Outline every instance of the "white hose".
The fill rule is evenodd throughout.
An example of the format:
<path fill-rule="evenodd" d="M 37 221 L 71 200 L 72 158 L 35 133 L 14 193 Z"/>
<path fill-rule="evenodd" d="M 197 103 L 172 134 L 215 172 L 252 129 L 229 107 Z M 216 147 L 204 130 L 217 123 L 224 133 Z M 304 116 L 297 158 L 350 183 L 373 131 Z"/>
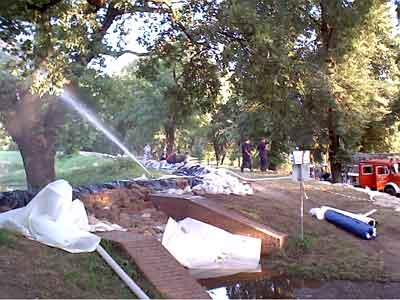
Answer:
<path fill-rule="evenodd" d="M 280 177 L 273 177 L 253 178 L 249 178 L 241 176 L 227 169 L 222 169 L 222 168 L 218 170 L 223 170 L 232 175 L 233 176 L 246 181 L 270 181 L 277 180 L 288 179 L 292 178 L 290 176 Z M 193 178 L 200 177 L 200 179 L 202 175 L 195 176 L 187 175 L 176 175 L 170 174 L 172 175 L 164 175 L 158 178 L 159 179 L 167 179 L 186 178 Z"/>
<path fill-rule="evenodd" d="M 378 209 L 374 209 L 370 211 L 364 214 L 362 214 L 366 217 L 368 217 L 378 211 L 376 210 Z"/>
<path fill-rule="evenodd" d="M 239 175 L 234 172 L 227 169 L 222 169 L 224 170 L 231 175 L 243 180 L 248 181 L 268 181 L 277 180 L 288 179 L 292 178 L 290 176 L 278 177 L 272 177 L 254 178 L 250 178 L 244 177 Z"/>
<path fill-rule="evenodd" d="M 139 299 L 150 299 L 144 292 L 124 271 L 103 248 L 99 245 L 96 249 L 96 250 L 100 255 L 107 263 L 117 274 L 121 279 L 129 288 L 133 293 L 139 297 Z"/>
<path fill-rule="evenodd" d="M 286 179 L 290 179 L 291 177 L 292 176 L 277 177 L 273 177 L 253 178 L 249 178 L 241 176 L 238 174 L 234 172 L 227 169 L 221 168 L 217 170 L 223 170 L 227 173 L 231 174 L 233 176 L 238 178 L 242 180 L 249 181 L 269 181 Z M 202 175 L 195 176 L 187 175 L 176 175 L 173 174 L 169 175 L 164 175 L 158 178 L 159 179 L 166 179 L 185 178 L 192 178 L 201 177 Z"/>

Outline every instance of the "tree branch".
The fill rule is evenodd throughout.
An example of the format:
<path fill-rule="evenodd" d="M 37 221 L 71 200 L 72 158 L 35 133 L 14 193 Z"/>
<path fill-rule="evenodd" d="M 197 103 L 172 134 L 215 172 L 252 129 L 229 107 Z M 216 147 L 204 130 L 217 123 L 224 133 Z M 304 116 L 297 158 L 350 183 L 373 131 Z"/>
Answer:
<path fill-rule="evenodd" d="M 150 1 L 145 1 L 143 5 L 137 4 L 137 0 L 133 6 L 125 8 L 123 13 L 135 13 L 139 12 L 144 13 L 152 13 L 165 14 L 169 14 L 172 12 L 172 8 L 167 4 L 167 1 L 161 1 L 163 0 L 158 1 L 156 0 Z M 154 4 L 150 7 L 149 4 Z M 167 8 L 164 7 L 166 6 Z"/>
<path fill-rule="evenodd" d="M 126 49 L 125 50 L 117 51 L 110 51 L 102 52 L 101 54 L 105 55 L 109 55 L 114 57 L 118 57 L 123 55 L 126 54 L 131 54 L 140 57 L 146 57 L 151 55 L 151 52 L 137 52 L 132 50 Z"/>
<path fill-rule="evenodd" d="M 112 2 L 109 4 L 106 15 L 100 28 L 95 35 L 93 42 L 101 44 L 104 37 L 109 29 L 117 18 L 125 14 L 130 13 L 144 12 L 151 13 L 168 13 L 169 11 L 161 7 L 162 2 L 158 1 L 148 1 L 150 2 L 159 4 L 159 6 L 155 7 L 148 6 L 148 2 L 146 2 L 146 5 L 140 5 L 136 2 L 134 6 L 120 9 L 115 7 Z M 129 50 L 124 50 L 117 53 L 109 52 L 110 53 L 100 51 L 98 52 L 91 50 L 86 56 L 81 58 L 81 60 L 84 64 L 88 64 L 93 58 L 100 54 L 103 54 L 115 56 L 119 56 L 128 53 L 134 54 L 138 56 L 146 56 L 147 54 L 140 53 Z"/>

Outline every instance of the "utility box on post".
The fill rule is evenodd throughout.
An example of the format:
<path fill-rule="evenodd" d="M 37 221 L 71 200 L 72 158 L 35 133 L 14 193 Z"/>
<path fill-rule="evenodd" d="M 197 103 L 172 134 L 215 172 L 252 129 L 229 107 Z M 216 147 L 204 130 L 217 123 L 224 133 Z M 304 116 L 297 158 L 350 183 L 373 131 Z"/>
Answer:
<path fill-rule="evenodd" d="M 300 182 L 300 236 L 301 240 L 304 240 L 304 197 L 307 199 L 304 188 L 304 181 L 310 179 L 310 151 L 301 151 L 295 150 L 292 155 L 292 179 L 295 181 Z"/>
<path fill-rule="evenodd" d="M 292 180 L 297 181 L 311 180 L 310 179 L 310 151 L 294 151 L 292 155 L 291 162 L 292 160 Z"/>

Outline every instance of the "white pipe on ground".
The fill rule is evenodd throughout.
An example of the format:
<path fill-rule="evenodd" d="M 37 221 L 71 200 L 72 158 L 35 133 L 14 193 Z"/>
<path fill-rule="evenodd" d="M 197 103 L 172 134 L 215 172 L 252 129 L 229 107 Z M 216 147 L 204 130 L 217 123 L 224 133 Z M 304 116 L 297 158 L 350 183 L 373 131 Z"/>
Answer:
<path fill-rule="evenodd" d="M 104 249 L 104 248 L 99 245 L 96 249 L 96 250 L 100 255 L 107 263 L 117 274 L 121 279 L 129 288 L 133 293 L 139 297 L 139 299 L 150 299 L 144 292 L 124 271 L 113 259 Z"/>
<path fill-rule="evenodd" d="M 277 177 L 271 177 L 253 178 L 249 178 L 241 176 L 238 174 L 234 172 L 227 169 L 224 169 L 225 171 L 233 176 L 246 181 L 269 181 L 278 180 L 287 179 L 291 179 L 291 176 Z"/>
<path fill-rule="evenodd" d="M 322 206 L 321 208 L 324 212 L 328 210 L 332 210 L 342 214 L 358 220 L 364 223 L 371 225 L 372 227 L 376 227 L 376 220 L 367 216 L 364 214 L 359 214 L 353 213 L 335 208 L 327 206 Z"/>
<path fill-rule="evenodd" d="M 378 209 L 374 209 L 370 211 L 364 214 L 362 214 L 366 217 L 368 217 L 378 211 L 376 210 Z"/>
<path fill-rule="evenodd" d="M 227 169 L 223 169 L 221 168 L 218 170 L 224 170 L 229 174 L 242 180 L 247 181 L 265 181 L 274 180 L 291 179 L 291 177 L 290 176 L 280 177 L 271 177 L 253 178 L 243 177 L 236 173 Z M 184 178 L 193 178 L 200 177 L 200 179 L 202 175 L 197 176 L 185 175 L 175 175 L 171 174 L 173 175 L 164 175 L 158 178 L 159 179 L 165 179 Z"/>

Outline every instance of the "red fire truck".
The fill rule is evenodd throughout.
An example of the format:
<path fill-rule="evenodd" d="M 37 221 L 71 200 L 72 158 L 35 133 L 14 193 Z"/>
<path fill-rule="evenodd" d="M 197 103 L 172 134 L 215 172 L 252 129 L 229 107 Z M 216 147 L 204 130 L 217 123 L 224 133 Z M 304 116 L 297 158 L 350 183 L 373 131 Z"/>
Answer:
<path fill-rule="evenodd" d="M 391 195 L 395 195 L 400 194 L 400 183 L 399 162 L 398 160 L 378 159 L 370 159 L 372 160 L 359 161 L 359 176 L 358 180 L 359 186 L 364 187 L 362 188 L 368 187 L 374 190 L 383 191 Z"/>

